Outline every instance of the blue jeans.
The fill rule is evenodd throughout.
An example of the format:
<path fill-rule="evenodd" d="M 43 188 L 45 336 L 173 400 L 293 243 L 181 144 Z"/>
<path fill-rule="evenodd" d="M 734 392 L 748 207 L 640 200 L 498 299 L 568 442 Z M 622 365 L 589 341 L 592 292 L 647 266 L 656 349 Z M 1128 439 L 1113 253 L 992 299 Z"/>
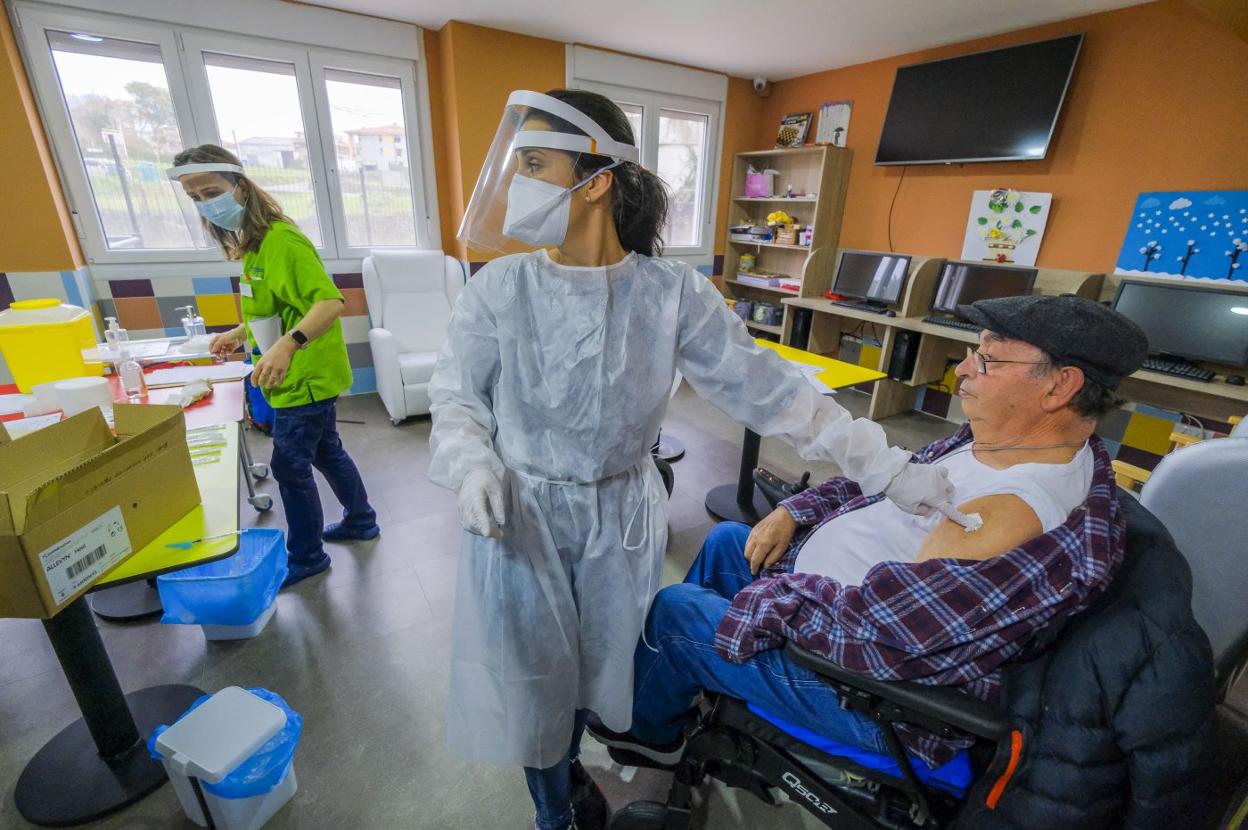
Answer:
<path fill-rule="evenodd" d="M 524 767 L 527 784 L 537 811 L 537 830 L 566 830 L 573 820 L 571 764 L 579 755 L 580 744 L 585 725 L 587 712 L 581 709 L 576 715 L 574 732 L 568 754 L 554 766 L 544 769 Z"/>
<path fill-rule="evenodd" d="M 833 739 L 877 753 L 887 753 L 882 731 L 865 715 L 840 707 L 838 695 L 818 676 L 788 659 L 780 649 L 765 651 L 739 665 L 720 657 L 714 646 L 716 629 L 736 593 L 754 579 L 743 553 L 750 528 L 736 523 L 721 523 L 708 535 L 684 583 L 660 590 L 648 615 L 645 641 L 639 643 L 635 657 L 634 711 L 631 732 L 646 743 L 670 743 L 680 733 L 682 716 L 702 689 L 741 698 L 788 722 Z"/>
<path fill-rule="evenodd" d="M 368 529 L 376 525 L 376 513 L 370 505 L 365 488 L 357 468 L 343 446 L 336 428 L 336 399 L 274 410 L 272 470 L 283 501 L 288 527 L 287 547 L 290 561 L 301 564 L 314 564 L 324 556 L 322 539 L 323 517 L 321 502 L 313 472 L 313 466 L 326 477 L 336 497 L 343 506 L 343 522 L 351 528 Z"/>

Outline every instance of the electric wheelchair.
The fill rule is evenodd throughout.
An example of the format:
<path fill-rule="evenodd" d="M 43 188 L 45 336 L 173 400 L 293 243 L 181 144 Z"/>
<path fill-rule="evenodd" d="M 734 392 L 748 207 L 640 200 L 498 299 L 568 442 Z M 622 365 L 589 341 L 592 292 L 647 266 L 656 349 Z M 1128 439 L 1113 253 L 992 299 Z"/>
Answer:
<path fill-rule="evenodd" d="M 836 690 L 844 706 L 865 713 L 881 727 L 889 753 L 879 755 L 821 737 L 728 695 L 705 693 L 700 705 L 686 716 L 686 747 L 675 768 L 666 803 L 638 800 L 615 812 L 610 830 L 693 830 L 694 791 L 711 778 L 750 792 L 767 803 L 776 805 L 779 791 L 827 826 L 839 830 L 925 830 L 1006 825 L 991 814 L 1026 761 L 1032 726 L 1010 712 L 952 689 L 905 682 L 883 682 L 855 674 L 788 643 L 785 651 L 791 659 L 823 678 Z M 1197 620 L 1208 630 L 1210 616 L 1239 609 L 1247 564 L 1177 530 L 1172 531 L 1187 551 L 1196 584 Z M 1029 683 L 1036 675 L 1028 664 L 1044 653 L 1057 657 L 1076 638 L 1096 637 L 1098 613 L 1118 601 L 1114 586 L 1087 611 L 1041 633 L 1023 655 L 1004 668 L 1005 682 Z M 1125 493 L 1121 497 L 1128 522 L 1128 559 L 1114 581 L 1129 581 L 1128 572 L 1156 566 L 1156 562 L 1132 555 L 1132 550 L 1156 546 L 1181 559 L 1166 527 Z M 908 757 L 893 727 L 901 722 L 921 726 L 943 737 L 970 737 L 975 743 L 936 771 Z M 1214 644 L 1214 679 L 1221 698 L 1248 661 L 1248 622 L 1236 613 L 1234 635 Z M 760 488 L 772 504 L 804 488 L 806 480 L 794 485 L 767 474 L 759 477 Z M 610 749 L 612 760 L 627 766 L 657 766 L 646 759 L 623 750 Z M 1201 596 L 1201 586 L 1217 573 L 1223 581 L 1218 601 Z M 1193 483 L 1180 477 L 1177 488 L 1190 493 Z M 1228 582 L 1231 569 L 1240 577 Z M 1192 827 L 1202 826 L 1194 815 Z"/>

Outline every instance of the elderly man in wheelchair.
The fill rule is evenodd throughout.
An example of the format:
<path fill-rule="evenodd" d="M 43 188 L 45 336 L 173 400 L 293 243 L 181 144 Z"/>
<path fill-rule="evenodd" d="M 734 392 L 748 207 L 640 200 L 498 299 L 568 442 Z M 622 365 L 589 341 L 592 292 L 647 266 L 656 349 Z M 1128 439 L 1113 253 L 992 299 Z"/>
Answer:
<path fill-rule="evenodd" d="M 838 477 L 789 498 L 754 528 L 722 523 L 710 534 L 684 582 L 658 594 L 636 653 L 634 721 L 629 733 L 615 733 L 592 721 L 589 730 L 622 763 L 675 770 L 668 801 L 633 803 L 614 816 L 614 830 L 680 830 L 690 827 L 693 791 L 708 775 L 774 803 L 776 789 L 834 828 L 1029 827 L 1159 827 L 1181 819 L 1195 826 L 1201 781 L 1209 765 L 1215 683 L 1209 642 L 1192 617 L 1188 567 L 1156 520 L 1128 498 L 1119 501 L 1108 452 L 1093 427 L 1116 404 L 1112 390 L 1144 361 L 1148 343 L 1134 323 L 1098 304 L 1066 295 L 981 301 L 961 312 L 983 328 L 978 345 L 957 368 L 967 426 L 916 454 L 914 462 L 947 465 L 960 511 L 983 520 L 974 532 L 945 517 L 912 517 Z"/>

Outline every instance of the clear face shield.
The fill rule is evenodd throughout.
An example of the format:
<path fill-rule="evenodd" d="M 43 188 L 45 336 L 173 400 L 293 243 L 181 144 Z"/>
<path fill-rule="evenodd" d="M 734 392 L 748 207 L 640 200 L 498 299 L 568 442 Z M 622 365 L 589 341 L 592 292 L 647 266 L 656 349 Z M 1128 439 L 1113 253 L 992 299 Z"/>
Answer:
<path fill-rule="evenodd" d="M 509 97 L 503 117 L 486 158 L 458 233 L 459 240 L 473 249 L 510 253 L 533 247 L 559 246 L 566 236 L 572 193 L 599 173 L 625 162 L 639 162 L 638 147 L 613 140 L 600 125 L 571 105 L 550 96 L 530 91 L 516 91 Z M 613 161 L 582 179 L 576 173 L 577 164 L 583 155 L 604 156 Z"/>
<path fill-rule="evenodd" d="M 199 214 L 206 220 L 227 231 L 237 231 L 243 224 L 245 212 L 244 206 L 235 199 L 234 190 L 237 186 L 237 179 L 232 179 L 234 184 L 231 190 L 206 199 L 195 198 L 194 204 Z M 184 176 L 192 176 L 208 173 L 218 173 L 233 178 L 227 174 L 234 174 L 239 177 L 244 176 L 245 172 L 241 166 L 228 163 L 210 162 L 186 164 L 166 169 L 166 174 L 170 180 L 180 182 Z"/>

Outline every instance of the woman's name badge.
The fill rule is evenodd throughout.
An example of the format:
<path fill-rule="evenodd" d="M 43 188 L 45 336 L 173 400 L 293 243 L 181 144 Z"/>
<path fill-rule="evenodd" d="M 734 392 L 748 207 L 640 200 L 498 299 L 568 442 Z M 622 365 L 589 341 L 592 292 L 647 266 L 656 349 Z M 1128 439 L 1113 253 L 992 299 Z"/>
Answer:
<path fill-rule="evenodd" d="M 248 283 L 244 282 L 240 282 L 240 296 L 250 298 L 254 297 L 253 296 L 252 286 Z"/>

